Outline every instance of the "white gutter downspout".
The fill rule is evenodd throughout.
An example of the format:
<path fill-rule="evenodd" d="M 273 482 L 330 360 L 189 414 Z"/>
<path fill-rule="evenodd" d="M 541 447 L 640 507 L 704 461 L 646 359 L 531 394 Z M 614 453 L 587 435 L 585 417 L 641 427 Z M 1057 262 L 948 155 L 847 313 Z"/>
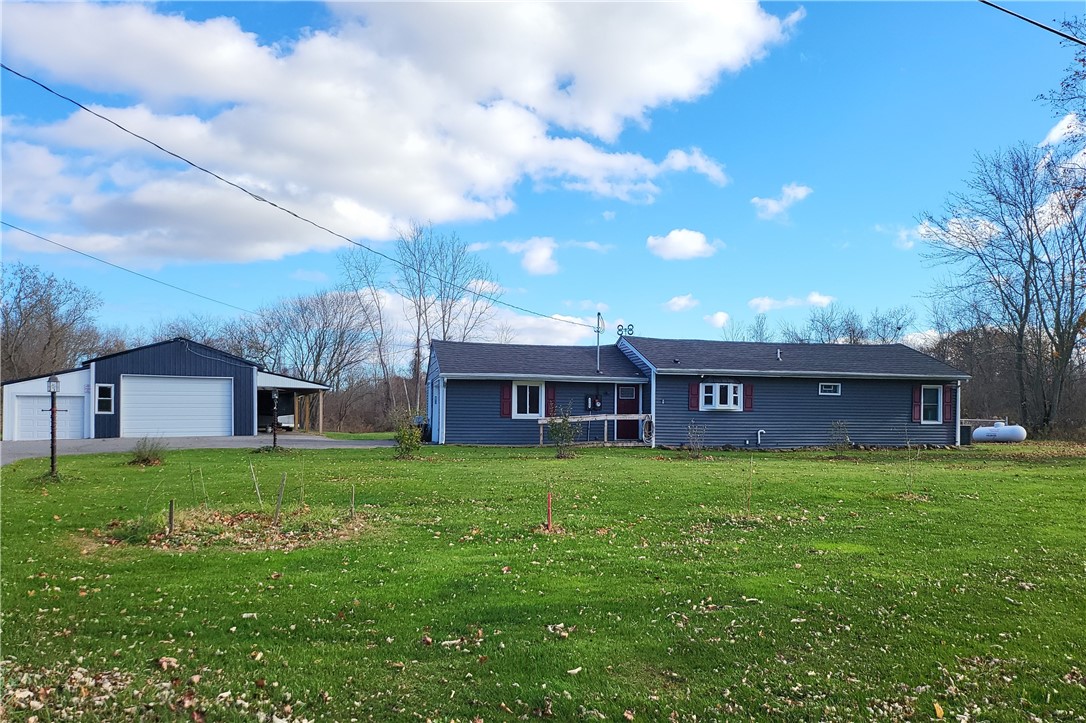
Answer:
<path fill-rule="evenodd" d="M 89 422 L 88 428 L 89 430 L 89 439 L 96 439 L 97 395 L 96 362 L 90 362 L 90 387 L 91 391 L 89 409 L 90 407 Z M 117 407 L 116 392 L 116 386 L 114 389 L 114 406 Z M 115 407 L 115 414 L 118 410 Z"/>
<path fill-rule="evenodd" d="M 655 394 L 656 376 L 655 368 L 650 372 L 650 382 L 649 389 L 651 396 L 650 412 L 653 429 L 651 448 L 655 449 L 658 430 L 656 430 L 656 403 L 657 399 Z"/>
<path fill-rule="evenodd" d="M 956 407 L 955 430 L 955 446 L 960 448 L 961 444 L 961 380 L 958 380 L 956 384 Z"/>
<path fill-rule="evenodd" d="M 440 444 L 445 444 L 446 436 L 446 416 L 447 380 L 440 378 L 439 383 L 441 388 L 441 392 L 439 396 L 440 432 Z"/>
<path fill-rule="evenodd" d="M 253 406 L 253 412 L 252 435 L 257 437 L 258 433 L 258 369 L 253 366 L 252 371 Z M 274 419 L 272 422 L 273 425 L 277 424 L 278 420 Z"/>

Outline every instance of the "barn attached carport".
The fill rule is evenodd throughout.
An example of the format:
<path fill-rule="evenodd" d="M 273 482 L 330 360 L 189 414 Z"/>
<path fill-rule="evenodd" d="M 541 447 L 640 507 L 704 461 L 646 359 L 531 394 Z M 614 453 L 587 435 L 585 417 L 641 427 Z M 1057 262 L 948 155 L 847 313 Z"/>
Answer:
<path fill-rule="evenodd" d="M 278 427 L 323 433 L 323 406 L 324 392 L 330 390 L 328 386 L 284 375 L 261 371 L 257 371 L 257 422 L 259 430 L 269 429 L 278 415 Z"/>

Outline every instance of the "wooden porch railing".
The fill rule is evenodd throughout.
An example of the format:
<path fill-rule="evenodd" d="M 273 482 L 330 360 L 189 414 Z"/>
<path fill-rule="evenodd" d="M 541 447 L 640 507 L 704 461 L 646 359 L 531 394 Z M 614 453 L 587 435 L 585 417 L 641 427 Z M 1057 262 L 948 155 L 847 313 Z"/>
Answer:
<path fill-rule="evenodd" d="M 608 421 L 615 421 L 615 429 L 617 434 L 617 422 L 622 421 L 638 421 L 643 423 L 639 425 L 639 434 L 637 440 L 611 440 L 612 442 L 623 441 L 639 442 L 649 444 L 652 440 L 652 414 L 593 414 L 589 415 L 571 415 L 569 418 L 571 422 L 589 424 L 593 422 L 603 422 L 603 437 L 602 441 L 604 445 L 608 444 Z M 542 417 L 538 419 L 539 429 L 539 446 L 543 446 L 546 425 L 555 419 L 560 421 L 561 417 Z"/>

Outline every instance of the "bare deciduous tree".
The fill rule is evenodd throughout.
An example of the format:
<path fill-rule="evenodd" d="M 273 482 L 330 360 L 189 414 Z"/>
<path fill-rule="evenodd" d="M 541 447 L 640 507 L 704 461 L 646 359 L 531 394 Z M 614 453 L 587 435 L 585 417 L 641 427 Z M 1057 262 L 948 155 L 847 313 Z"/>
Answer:
<path fill-rule="evenodd" d="M 391 381 L 394 376 L 394 355 L 391 350 L 398 344 L 410 349 L 409 388 L 405 390 L 407 405 L 421 408 L 426 346 L 434 339 L 462 341 L 487 337 L 490 332 L 488 327 L 494 316 L 494 300 L 500 289 L 487 265 L 473 253 L 455 234 L 438 232 L 433 226 L 415 223 L 400 232 L 396 247 L 395 269 L 386 277 L 386 266 L 367 250 L 355 247 L 343 254 L 340 259 L 347 288 L 369 301 L 366 323 L 374 334 L 376 355 L 386 383 L 387 402 L 391 405 L 395 395 Z M 396 339 L 385 313 L 388 307 L 385 286 L 399 297 L 408 326 L 408 340 Z"/>
<path fill-rule="evenodd" d="M 900 343 L 915 320 L 915 313 L 908 306 L 895 306 L 882 313 L 877 307 L 865 320 L 861 313 L 851 308 L 845 308 L 835 302 L 825 307 L 812 309 L 805 325 L 801 327 L 786 324 L 781 327 L 781 339 L 788 343 L 860 344 L 883 344 Z"/>
<path fill-rule="evenodd" d="M 926 258 L 953 269 L 953 275 L 937 293 L 963 318 L 972 320 L 973 325 L 997 331 L 1008 340 L 1012 351 L 1017 420 L 1033 432 L 1047 433 L 1059 421 L 1062 397 L 1086 323 L 1086 304 L 1083 202 L 1084 176 L 1079 154 L 1072 156 L 1066 149 L 1042 148 L 1022 144 L 1005 151 L 978 157 L 965 191 L 950 195 L 942 214 L 921 217 L 929 244 Z"/>
<path fill-rule="evenodd" d="M 117 349 L 112 336 L 105 336 L 97 329 L 94 314 L 102 303 L 100 297 L 88 289 L 41 271 L 38 267 L 17 262 L 4 266 L 2 281 L 2 328 L 0 332 L 0 363 L 4 380 L 45 374 L 75 366 L 79 361 Z"/>
<path fill-rule="evenodd" d="M 394 332 L 386 318 L 386 295 L 383 290 L 383 267 L 382 258 L 361 247 L 351 247 L 340 256 L 340 265 L 344 278 L 344 289 L 353 294 L 362 313 L 362 321 L 368 330 L 372 340 L 374 356 L 381 380 L 381 392 L 384 403 L 383 417 L 390 414 L 395 404 L 395 386 L 393 380 L 395 368 L 393 346 L 396 340 Z"/>

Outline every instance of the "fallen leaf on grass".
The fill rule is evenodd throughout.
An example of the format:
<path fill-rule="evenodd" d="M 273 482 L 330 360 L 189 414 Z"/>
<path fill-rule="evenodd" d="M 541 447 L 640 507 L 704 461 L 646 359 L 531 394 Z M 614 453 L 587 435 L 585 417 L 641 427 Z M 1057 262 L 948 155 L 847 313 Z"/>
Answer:
<path fill-rule="evenodd" d="M 938 702 L 934 702 L 934 708 L 935 712 L 938 719 L 944 719 L 944 711 Z"/>
<path fill-rule="evenodd" d="M 173 669 L 178 668 L 178 660 L 175 658 L 162 656 L 157 661 L 158 666 L 163 670 Z"/>
<path fill-rule="evenodd" d="M 571 675 L 576 675 L 578 674 L 582 671 L 583 667 L 579 666 L 575 668 L 567 671 L 567 673 Z"/>
<path fill-rule="evenodd" d="M 623 716 L 625 720 L 630 721 L 634 720 L 635 715 L 633 710 L 628 709 L 624 712 Z"/>

